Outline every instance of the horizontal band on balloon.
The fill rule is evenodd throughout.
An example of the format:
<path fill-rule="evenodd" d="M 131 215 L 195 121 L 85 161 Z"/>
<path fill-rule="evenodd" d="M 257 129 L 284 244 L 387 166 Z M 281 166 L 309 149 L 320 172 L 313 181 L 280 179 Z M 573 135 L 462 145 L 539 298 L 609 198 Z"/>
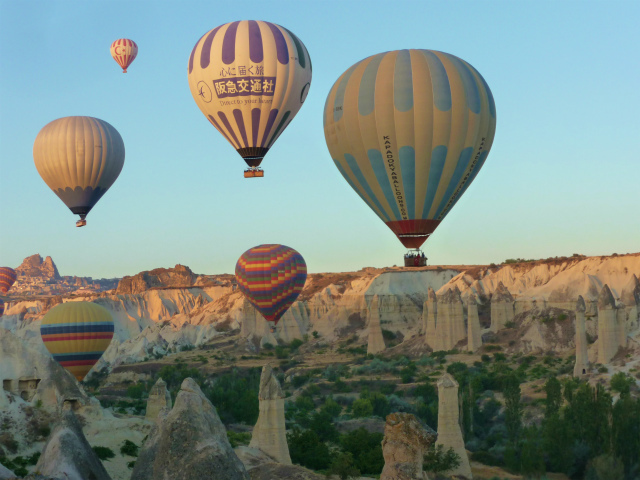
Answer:
<path fill-rule="evenodd" d="M 73 361 L 83 361 L 92 359 L 97 361 L 102 356 L 103 352 L 88 352 L 84 353 L 56 353 L 52 354 L 55 360 L 60 363 L 64 362 Z"/>
<path fill-rule="evenodd" d="M 253 77 L 247 76 L 245 77 L 239 77 L 219 79 L 213 81 L 213 87 L 216 95 L 219 99 L 233 97 L 249 96 L 253 95 L 258 96 L 273 96 L 276 88 L 276 77 Z"/>
<path fill-rule="evenodd" d="M 73 324 L 65 323 L 50 323 L 45 325 L 41 325 L 41 333 L 45 334 L 62 333 L 92 332 L 114 332 L 114 327 L 113 322 L 99 322 L 94 323 L 77 323 Z"/>
<path fill-rule="evenodd" d="M 96 364 L 97 363 L 97 359 L 89 359 L 91 360 L 87 360 L 65 361 L 59 361 L 58 359 L 59 364 L 63 367 L 84 366 L 92 366 Z"/>
<path fill-rule="evenodd" d="M 105 333 L 86 334 L 82 333 L 76 334 L 66 334 L 68 333 L 60 334 L 41 334 L 43 342 L 48 342 L 70 340 L 86 340 L 101 339 L 105 339 L 109 340 L 113 338 L 113 332 L 103 332 Z"/>

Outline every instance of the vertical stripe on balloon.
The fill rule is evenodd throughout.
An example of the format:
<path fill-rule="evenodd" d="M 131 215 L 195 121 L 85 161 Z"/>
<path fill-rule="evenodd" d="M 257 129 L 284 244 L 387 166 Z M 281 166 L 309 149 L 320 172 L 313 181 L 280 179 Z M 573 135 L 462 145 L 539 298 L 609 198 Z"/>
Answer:
<path fill-rule="evenodd" d="M 230 24 L 229 25 L 224 35 L 222 49 L 222 59 L 223 63 L 229 65 L 235 61 L 236 41 L 236 35 L 238 26 L 240 22 L 237 21 Z"/>
<path fill-rule="evenodd" d="M 283 35 L 278 26 L 268 22 L 265 22 L 271 30 L 275 41 L 277 53 L 277 59 L 279 63 L 286 65 L 289 61 L 289 54 L 287 44 L 285 39 Z"/>

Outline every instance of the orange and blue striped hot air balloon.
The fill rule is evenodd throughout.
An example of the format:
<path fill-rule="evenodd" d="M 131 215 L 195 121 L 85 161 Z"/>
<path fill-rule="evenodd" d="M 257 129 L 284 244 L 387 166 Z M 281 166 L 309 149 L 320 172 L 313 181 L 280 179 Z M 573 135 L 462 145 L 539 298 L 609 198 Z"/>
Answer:
<path fill-rule="evenodd" d="M 68 302 L 54 306 L 43 318 L 40 329 L 42 339 L 46 347 L 58 363 L 74 375 L 79 381 L 83 379 L 100 358 L 109 345 L 114 333 L 114 325 L 110 312 L 105 308 L 92 302 Z"/>
<path fill-rule="evenodd" d="M 15 270 L 9 267 L 0 267 L 0 292 L 1 292 L 6 294 L 15 282 L 17 277 Z"/>
<path fill-rule="evenodd" d="M 250 302 L 262 315 L 268 322 L 272 322 L 274 326 L 298 297 L 304 286 L 307 274 L 306 264 L 302 256 L 295 250 L 287 246 L 276 244 L 264 244 L 252 248 L 243 253 L 236 264 L 235 273 L 239 288 Z"/>
<path fill-rule="evenodd" d="M 386 52 L 371 56 L 350 67 L 334 84 L 327 98 L 324 111 L 325 139 L 333 161 L 347 182 L 407 248 L 419 248 L 456 204 L 483 166 L 493 142 L 496 128 L 496 110 L 492 93 L 480 73 L 468 63 L 452 55 L 437 51 L 412 49 Z"/>
<path fill-rule="evenodd" d="M 123 69 L 123 73 L 127 73 L 128 66 L 133 62 L 137 55 L 138 51 L 138 46 L 133 40 L 122 38 L 113 42 L 110 49 L 111 54 L 114 59 Z"/>
<path fill-rule="evenodd" d="M 210 122 L 238 152 L 250 168 L 246 177 L 263 176 L 263 172 L 258 168 L 263 158 L 302 107 L 308 93 L 312 76 L 311 60 L 306 48 L 297 36 L 285 28 L 269 22 L 249 20 L 232 22 L 217 27 L 203 35 L 192 50 L 188 66 L 188 81 L 191 92 L 198 107 Z"/>

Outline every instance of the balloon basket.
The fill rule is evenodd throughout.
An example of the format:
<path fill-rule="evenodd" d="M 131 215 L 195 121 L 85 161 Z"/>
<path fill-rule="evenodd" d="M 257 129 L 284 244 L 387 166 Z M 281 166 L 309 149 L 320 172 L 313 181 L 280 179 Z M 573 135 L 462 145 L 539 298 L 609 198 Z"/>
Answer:
<path fill-rule="evenodd" d="M 427 258 L 424 254 L 419 248 L 414 250 L 410 250 L 404 257 L 404 267 L 422 267 L 427 266 Z"/>
<path fill-rule="evenodd" d="M 86 220 L 82 219 L 76 222 L 76 227 L 81 227 L 86 226 L 87 223 Z"/>
<path fill-rule="evenodd" d="M 244 171 L 244 178 L 263 177 L 264 177 L 264 171 L 256 168 L 257 169 L 248 169 Z"/>

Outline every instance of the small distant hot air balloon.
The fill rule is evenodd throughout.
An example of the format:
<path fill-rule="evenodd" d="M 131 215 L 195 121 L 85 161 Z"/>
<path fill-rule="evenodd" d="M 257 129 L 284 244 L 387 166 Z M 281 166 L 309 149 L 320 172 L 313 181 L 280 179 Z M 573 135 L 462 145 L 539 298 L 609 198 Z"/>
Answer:
<path fill-rule="evenodd" d="M 40 329 L 42 339 L 45 346 L 57 362 L 81 381 L 97 362 L 108 347 L 114 334 L 114 325 L 110 312 L 105 308 L 92 302 L 68 302 L 54 306 L 43 318 Z"/>
<path fill-rule="evenodd" d="M 138 51 L 138 46 L 133 40 L 122 38 L 114 41 L 111 45 L 110 51 L 113 58 L 123 69 L 123 73 L 127 73 L 128 66 L 133 62 L 137 55 Z"/>
<path fill-rule="evenodd" d="M 264 156 L 296 115 L 305 100 L 309 90 L 312 74 L 311 60 L 304 44 L 291 32 L 285 28 L 268 22 L 251 20 L 233 22 L 219 26 L 205 34 L 196 44 L 191 53 L 188 66 L 188 79 L 191 92 L 197 105 L 208 120 L 226 139 L 240 155 L 250 168 L 245 171 L 245 177 L 262 177 L 265 173 L 258 168 Z"/>
<path fill-rule="evenodd" d="M 324 111 L 324 127 L 326 142 L 334 163 L 347 182 L 396 235 L 405 247 L 418 249 L 451 210 L 479 172 L 487 157 L 493 141 L 496 127 L 496 112 L 493 96 L 483 77 L 468 63 L 450 54 L 428 50 L 400 50 L 373 55 L 353 65 L 336 81 L 328 95 Z"/>
<path fill-rule="evenodd" d="M 239 288 L 249 301 L 262 315 L 268 322 L 272 323 L 272 332 L 281 317 L 290 307 L 303 289 L 306 280 L 307 272 L 306 264 L 302 256 L 295 250 L 287 246 L 276 244 L 264 244 L 252 248 L 243 253 L 237 262 L 235 270 L 235 274 Z"/>
<path fill-rule="evenodd" d="M 35 140 L 33 151 L 34 161 L 38 172 L 45 182 L 73 213 L 79 215 L 81 219 L 75 224 L 80 227 L 86 225 L 86 216 L 119 176 L 124 164 L 125 152 L 123 140 L 115 128 L 105 121 L 93 117 L 73 116 L 54 120 L 41 129 Z"/>
<path fill-rule="evenodd" d="M 15 270 L 9 267 L 0 267 L 0 292 L 6 294 L 15 282 L 17 277 Z"/>

